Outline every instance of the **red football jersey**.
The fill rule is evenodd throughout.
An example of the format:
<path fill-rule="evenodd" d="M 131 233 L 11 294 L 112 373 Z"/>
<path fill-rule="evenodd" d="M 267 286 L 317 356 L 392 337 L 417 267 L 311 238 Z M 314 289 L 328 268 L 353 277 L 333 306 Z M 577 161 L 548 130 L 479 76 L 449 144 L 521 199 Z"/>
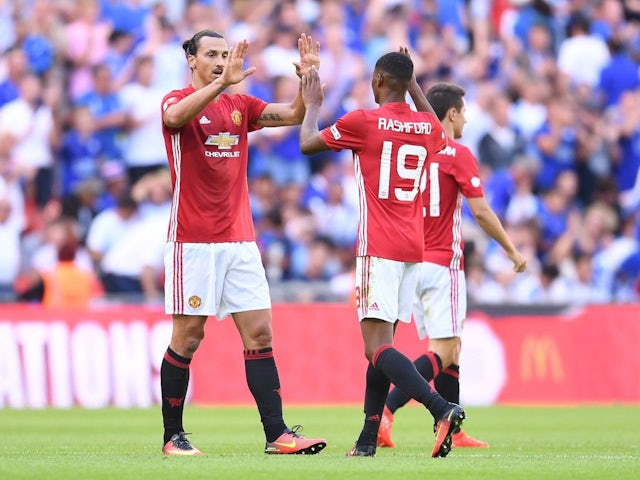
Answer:
<path fill-rule="evenodd" d="M 221 94 L 217 100 L 210 103 L 192 120 L 180 128 L 172 129 L 163 124 L 163 134 L 172 178 L 173 194 L 168 236 L 169 241 L 196 243 L 247 241 L 255 240 L 255 236 L 249 200 L 247 175 L 248 155 L 247 135 L 249 131 L 262 128 L 255 123 L 268 103 L 251 96 Z M 162 105 L 162 115 L 166 109 L 194 92 L 193 86 L 173 91 L 164 97 Z"/>
<path fill-rule="evenodd" d="M 450 139 L 445 149 L 428 158 L 421 186 L 424 206 L 424 253 L 423 260 L 450 268 L 460 270 L 464 268 L 463 255 L 464 244 L 461 230 L 463 196 L 469 198 L 475 198 L 484 196 L 476 159 L 468 148 Z"/>
<path fill-rule="evenodd" d="M 433 114 L 413 111 L 405 102 L 393 102 L 371 110 L 359 110 L 346 114 L 334 124 L 321 132 L 326 144 L 335 151 L 349 149 L 353 151 L 355 174 L 358 185 L 360 213 L 357 252 L 357 256 L 372 256 L 405 262 L 421 262 L 424 242 L 423 229 L 422 200 L 419 194 L 420 181 L 427 158 L 446 146 L 446 138 L 439 122 Z"/>

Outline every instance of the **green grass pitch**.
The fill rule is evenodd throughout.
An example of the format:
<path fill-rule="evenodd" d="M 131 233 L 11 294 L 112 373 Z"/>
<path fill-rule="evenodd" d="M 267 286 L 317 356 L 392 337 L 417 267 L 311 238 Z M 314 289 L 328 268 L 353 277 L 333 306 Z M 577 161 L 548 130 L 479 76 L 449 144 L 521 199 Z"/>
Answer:
<path fill-rule="evenodd" d="M 256 409 L 248 407 L 199 408 L 186 406 L 185 425 L 194 444 L 207 454 L 201 457 L 164 458 L 161 453 L 161 417 L 159 408 L 144 410 L 78 410 L 0 410 L 3 437 L 0 443 L 0 478 L 5 479 L 270 479 L 443 479 L 640 479 L 640 406 L 584 406 L 553 408 L 513 407 L 467 408 L 466 431 L 492 444 L 490 449 L 455 449 L 444 459 L 432 459 L 429 455 L 433 440 L 431 417 L 419 406 L 411 405 L 397 412 L 394 428 L 395 449 L 379 449 L 375 458 L 345 458 L 344 454 L 352 445 L 361 427 L 363 417 L 359 406 L 293 407 L 285 408 L 285 417 L 290 426 L 304 424 L 304 435 L 326 437 L 329 445 L 320 455 L 270 456 L 262 452 L 264 441 Z"/>

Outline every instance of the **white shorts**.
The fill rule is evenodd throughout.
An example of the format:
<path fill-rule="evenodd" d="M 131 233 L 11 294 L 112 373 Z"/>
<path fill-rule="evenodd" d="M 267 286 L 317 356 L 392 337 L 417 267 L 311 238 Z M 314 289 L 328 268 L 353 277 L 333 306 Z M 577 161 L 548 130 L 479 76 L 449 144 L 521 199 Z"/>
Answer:
<path fill-rule="evenodd" d="M 188 243 L 168 242 L 165 247 L 164 263 L 165 267 L 165 313 L 170 314 L 195 315 L 215 315 L 218 319 L 222 319 L 234 313 L 271 308 L 270 294 L 259 250 L 255 242 L 205 243 Z"/>
<path fill-rule="evenodd" d="M 419 337 L 423 339 L 427 337 L 436 339 L 456 337 L 460 337 L 467 309 L 466 282 L 464 271 L 451 269 L 433 263 L 423 262 L 413 311 L 415 322 Z"/>
<path fill-rule="evenodd" d="M 416 287 L 421 263 L 402 262 L 371 256 L 358 257 L 356 260 L 356 305 L 360 322 L 365 318 L 372 318 L 384 320 L 393 323 L 397 320 L 408 323 L 411 321 L 411 312 L 415 296 Z"/>

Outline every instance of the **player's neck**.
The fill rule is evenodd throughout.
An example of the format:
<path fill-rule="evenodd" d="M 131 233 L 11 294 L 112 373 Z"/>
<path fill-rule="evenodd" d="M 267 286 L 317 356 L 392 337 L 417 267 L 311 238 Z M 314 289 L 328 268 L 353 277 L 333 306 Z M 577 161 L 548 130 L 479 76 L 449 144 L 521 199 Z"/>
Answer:
<path fill-rule="evenodd" d="M 454 133 L 454 128 L 452 124 L 446 121 L 442 123 L 443 129 L 449 140 L 453 140 L 455 138 Z"/>
<path fill-rule="evenodd" d="M 191 85 L 194 89 L 195 90 L 199 90 L 208 85 L 194 77 L 192 80 Z"/>
<path fill-rule="evenodd" d="M 397 103 L 399 102 L 406 103 L 406 91 L 402 92 L 396 91 L 397 90 L 385 89 L 384 88 L 379 90 L 378 105 L 382 106 L 389 103 Z"/>
<path fill-rule="evenodd" d="M 390 96 L 380 100 L 379 105 L 382 106 L 386 104 L 393 103 L 407 103 L 405 98 L 404 97 L 394 96 Z"/>

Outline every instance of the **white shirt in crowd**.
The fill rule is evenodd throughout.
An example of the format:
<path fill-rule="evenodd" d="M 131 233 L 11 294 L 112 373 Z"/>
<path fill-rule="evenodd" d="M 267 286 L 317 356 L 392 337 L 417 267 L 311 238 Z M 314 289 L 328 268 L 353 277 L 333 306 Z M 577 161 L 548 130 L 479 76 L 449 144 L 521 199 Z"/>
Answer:
<path fill-rule="evenodd" d="M 590 35 L 577 35 L 562 41 L 559 49 L 558 60 L 558 66 L 561 72 L 569 76 L 573 82 L 579 85 L 582 84 L 592 87 L 597 86 L 602 68 L 606 65 L 609 60 L 610 56 L 608 49 L 604 41 L 598 37 Z"/>
<path fill-rule="evenodd" d="M 24 201 L 21 189 L 17 183 L 9 184 L 0 175 L 0 209 L 9 209 L 0 214 L 0 285 L 5 286 L 12 285 L 19 272 L 21 263 L 21 233 L 24 227 L 25 222 L 24 213 Z"/>
<path fill-rule="evenodd" d="M 154 215 L 129 225 L 125 236 L 121 237 L 106 253 L 102 261 L 101 266 L 103 272 L 128 277 L 139 277 L 146 266 L 159 270 L 164 267 L 164 248 L 166 243 L 168 222 L 168 216 Z"/>
<path fill-rule="evenodd" d="M 129 218 L 125 219 L 120 216 L 115 208 L 111 208 L 99 213 L 93 220 L 89 228 L 87 236 L 86 244 L 89 250 L 93 252 L 97 252 L 103 255 L 107 253 L 119 240 L 125 237 L 129 228 L 139 222 L 139 215 L 133 215 Z"/>
<path fill-rule="evenodd" d="M 54 158 L 50 144 L 50 137 L 53 127 L 53 116 L 51 110 L 46 106 L 40 106 L 34 111 L 32 107 L 22 99 L 18 98 L 4 105 L 0 111 L 0 132 L 5 132 L 16 138 L 17 142 L 11 152 L 11 162 L 18 167 L 27 167 L 38 168 L 51 166 Z"/>
<path fill-rule="evenodd" d="M 135 123 L 141 122 L 138 126 L 128 131 L 123 149 L 126 166 L 135 167 L 157 165 L 166 163 L 166 155 L 162 130 L 162 121 L 159 108 L 165 93 L 156 87 L 152 86 L 147 87 L 139 83 L 134 83 L 124 86 L 120 94 L 120 99 L 124 110 Z"/>

